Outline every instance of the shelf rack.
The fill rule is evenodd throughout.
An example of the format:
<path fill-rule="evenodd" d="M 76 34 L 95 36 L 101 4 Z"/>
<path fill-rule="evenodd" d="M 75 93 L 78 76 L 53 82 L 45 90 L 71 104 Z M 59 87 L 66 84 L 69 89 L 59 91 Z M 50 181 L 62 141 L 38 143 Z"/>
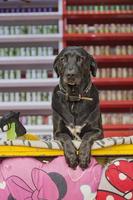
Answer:
<path fill-rule="evenodd" d="M 62 48 L 63 46 L 74 45 L 81 44 L 82 46 L 87 43 L 92 45 L 101 44 L 110 44 L 117 45 L 122 43 L 133 45 L 133 33 L 122 33 L 112 34 L 104 33 L 72 34 L 65 33 L 65 26 L 69 23 L 75 24 L 82 23 L 80 24 L 86 23 L 91 25 L 95 23 L 133 23 L 133 11 L 124 11 L 120 12 L 109 11 L 95 12 L 89 11 L 85 13 L 83 12 L 77 12 L 67 11 L 66 6 L 69 5 L 97 5 L 101 4 L 101 0 L 77 0 L 79 1 L 71 0 L 44 0 L 46 1 L 39 0 L 35 0 L 34 7 L 38 7 L 45 3 L 48 5 L 55 5 L 58 7 L 58 11 L 54 12 L 41 12 L 19 13 L 0 13 L 0 26 L 9 26 L 10 24 L 15 26 L 24 25 L 38 25 L 39 23 L 43 25 L 54 24 L 58 25 L 58 33 L 46 34 L 42 34 L 0 35 L 0 48 L 4 46 L 8 47 L 11 46 L 16 47 L 27 46 L 48 45 L 58 48 L 58 53 Z M 24 70 L 29 69 L 51 69 L 56 55 L 44 57 L 43 56 L 11 57 L 0 57 L 0 70 L 9 69 L 7 70 L 16 69 Z M 52 91 L 54 86 L 58 83 L 58 79 L 49 79 L 45 80 L 39 79 L 30 79 L 0 80 L 0 91 L 19 91 L 23 90 L 27 91 L 31 91 L 33 88 L 37 90 Z M 2 114 L 6 111 L 11 110 L 21 111 L 22 115 L 51 115 L 51 102 L 5 102 L 0 104 L 0 114 Z M 99 68 L 108 67 L 108 68 L 115 67 L 133 67 L 133 55 L 129 55 L 115 56 L 116 55 L 105 56 L 99 55 L 101 56 L 94 56 L 98 64 Z M 97 78 L 92 80 L 99 89 L 123 89 L 132 89 L 133 83 L 133 78 Z M 102 101 L 100 105 L 102 112 L 128 112 L 132 113 L 133 109 L 133 101 Z M 129 124 L 122 124 L 118 125 L 104 125 L 104 132 L 105 136 L 130 135 L 133 130 L 133 126 Z M 51 133 L 53 127 L 44 125 L 40 126 L 27 126 L 28 131 L 43 134 L 43 129 L 45 133 Z M 0 6 L 9 7 L 13 7 L 13 4 L 17 2 L 17 0 L 12 0 L 12 2 L 0 2 Z M 116 5 L 120 2 L 117 0 L 102 0 L 103 5 L 109 4 L 112 5 Z M 133 5 L 133 0 L 126 0 L 126 4 Z M 21 3 L 22 8 L 23 6 L 30 7 L 31 4 Z M 125 5 L 125 0 L 121 0 L 121 4 Z"/>
<path fill-rule="evenodd" d="M 106 137 L 115 136 L 121 136 L 121 133 L 124 137 L 125 136 L 133 135 L 133 125 L 131 124 L 122 125 L 124 124 L 119 124 L 117 125 L 103 125 L 104 133 L 104 134 Z M 25 126 L 28 133 L 35 133 L 39 135 L 49 134 L 52 135 L 53 130 L 53 126 L 51 125 L 29 125 Z"/>
<path fill-rule="evenodd" d="M 46 101 L 44 102 L 39 101 L 37 102 L 1 102 L 0 107 L 0 113 L 2 113 L 4 111 L 14 110 L 15 111 L 21 111 L 22 114 L 26 113 L 24 112 L 26 111 L 30 113 L 31 113 L 32 110 L 32 113 L 37 114 L 35 113 L 39 111 L 37 110 L 41 110 L 41 115 L 42 113 L 49 114 L 47 113 L 51 114 L 52 113 L 51 106 L 51 102 Z M 121 110 L 127 112 L 128 112 L 132 111 L 133 103 L 133 101 L 130 100 L 126 101 L 117 101 L 113 100 L 115 101 L 101 101 L 100 105 L 101 109 L 101 111 L 106 112 L 111 112 L 118 111 L 120 112 Z"/>
<path fill-rule="evenodd" d="M 10 82 L 8 82 L 8 79 L 1 79 L 0 82 L 0 88 L 10 88 L 8 87 L 17 88 L 21 88 L 26 87 L 30 88 L 34 87 L 39 88 L 37 87 L 41 88 L 46 87 L 44 88 L 52 89 L 59 83 L 59 79 L 55 78 L 49 78 L 45 79 L 10 79 Z M 92 82 L 99 88 L 106 88 L 115 86 L 121 88 L 125 88 L 132 89 L 133 83 L 133 79 L 131 78 L 109 78 L 111 79 L 105 78 L 93 78 Z"/>
<path fill-rule="evenodd" d="M 123 11 L 125 12 L 120 12 L 116 13 L 114 10 L 114 12 L 108 11 L 110 12 L 89 12 L 89 11 L 86 13 L 80 12 L 76 13 L 75 11 L 75 13 L 71 11 L 67 12 L 64 12 L 64 17 L 67 17 L 70 21 L 70 19 L 77 21 L 80 19 L 81 20 L 86 20 L 88 19 L 93 21 L 102 22 L 102 20 L 106 20 L 106 23 L 110 21 L 120 22 L 121 21 L 122 23 L 123 19 L 124 17 L 126 22 L 131 22 L 133 21 L 132 17 L 133 13 L 133 11 L 127 11 L 129 12 Z"/>
<path fill-rule="evenodd" d="M 96 32 L 88 33 L 78 33 L 74 32 L 68 33 L 67 28 L 67 24 L 87 24 L 91 26 L 95 24 L 109 24 L 113 23 L 114 24 L 133 23 L 133 10 L 121 10 L 123 11 L 118 10 L 114 11 L 115 10 L 94 10 L 96 11 L 88 10 L 82 11 L 82 9 L 78 10 L 67 10 L 67 6 L 91 6 L 98 5 L 96 6 L 107 5 L 133 5 L 133 0 L 127 0 L 125 3 L 125 0 L 117 1 L 119 0 L 103 0 L 102 2 L 99 0 L 92 1 L 90 0 L 80 0 L 76 1 L 72 0 L 63 0 L 63 18 L 64 22 L 63 31 L 64 32 L 63 37 L 63 42 L 64 46 L 77 46 L 102 45 L 112 45 L 110 46 L 119 45 L 133 45 L 133 33 L 120 33 L 122 32 L 114 33 L 94 33 Z M 110 56 L 99 55 L 99 56 L 93 55 L 96 60 L 99 68 L 113 68 L 111 67 L 119 68 L 128 67 L 132 68 L 133 64 L 133 55 L 108 55 Z M 105 90 L 110 89 L 133 89 L 133 77 L 127 78 L 104 78 L 95 78 L 94 81 L 99 90 L 101 89 Z M 102 112 L 107 113 L 119 112 L 123 113 L 128 112 L 131 114 L 133 111 L 133 101 L 127 101 L 101 101 L 101 108 Z M 104 126 L 104 133 L 105 137 L 112 136 L 127 136 L 133 134 L 133 126 L 130 124 L 119 124 L 113 125 L 109 124 Z"/>
<path fill-rule="evenodd" d="M 58 53 L 62 48 L 63 44 L 62 43 L 63 31 L 62 26 L 63 28 L 62 13 L 62 2 L 59 0 L 44 0 L 46 1 L 38 0 L 33 0 L 32 4 L 16 0 L 6 2 L 2 1 L 0 3 L 0 8 L 8 9 L 17 7 L 17 9 L 28 8 L 32 7 L 36 9 L 36 8 L 49 7 L 54 6 L 57 10 L 50 12 L 38 12 L 34 11 L 28 12 L 6 12 L 0 13 L 0 29 L 4 26 L 18 26 L 16 27 L 23 26 L 36 26 L 40 25 L 44 26 L 51 25 L 56 25 L 58 28 L 57 33 L 48 33 L 34 34 L 28 33 L 22 34 L 16 34 L 18 33 L 12 34 L 7 33 L 3 35 L 0 33 L 0 48 L 5 47 L 17 47 L 15 48 L 26 46 L 34 47 L 41 46 L 46 46 L 46 47 L 50 46 L 58 49 Z M 41 69 L 52 70 L 53 62 L 55 58 L 55 55 L 51 56 L 33 56 L 35 57 L 29 56 L 24 57 L 22 56 L 16 57 L 14 56 L 10 57 L 8 56 L 0 57 L 0 70 L 14 70 Z M 47 91 L 52 90 L 58 80 L 50 79 L 46 80 L 28 79 L 0 79 L 1 85 L 0 83 L 1 92 L 8 92 L 10 91 L 14 92 L 18 92 L 22 90 L 28 91 L 32 91 L 33 88 L 37 91 L 43 88 L 43 91 Z M 21 112 L 26 115 L 34 115 L 32 114 L 38 115 L 42 114 L 43 115 L 47 115 L 51 114 L 51 102 L 33 102 L 32 104 L 29 102 L 1 102 L 0 115 L 9 110 L 17 110 Z"/>

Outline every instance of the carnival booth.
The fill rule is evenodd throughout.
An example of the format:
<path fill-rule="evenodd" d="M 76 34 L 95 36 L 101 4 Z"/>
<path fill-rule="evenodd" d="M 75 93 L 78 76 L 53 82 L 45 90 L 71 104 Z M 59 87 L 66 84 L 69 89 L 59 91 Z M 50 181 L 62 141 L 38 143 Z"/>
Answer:
<path fill-rule="evenodd" d="M 133 200 L 133 89 L 133 0 L 44 0 L 0 0 L 0 200 L 95 200 Z M 91 159 L 87 168 L 83 170 L 78 166 L 74 169 L 70 168 L 65 159 L 63 147 L 60 141 L 53 139 L 53 126 L 51 105 L 53 90 L 59 81 L 57 75 L 53 70 L 53 64 L 56 57 L 60 53 L 62 49 L 69 46 L 80 46 L 95 59 L 98 67 L 96 77 L 92 77 L 92 83 L 98 88 L 99 94 L 104 138 L 94 142 L 91 151 Z M 72 142 L 78 153 L 81 141 L 74 139 Z"/>
<path fill-rule="evenodd" d="M 120 199 L 133 199 L 133 161 L 132 157 L 133 151 L 133 136 L 125 137 L 115 137 L 105 138 L 94 143 L 92 149 L 92 156 L 91 161 L 87 169 L 83 170 L 78 166 L 75 170 L 68 166 L 63 155 L 63 149 L 61 143 L 55 140 L 48 141 L 40 139 L 34 135 L 26 133 L 26 130 L 19 120 L 19 113 L 11 112 L 3 116 L 1 120 L 1 127 L 4 132 L 6 127 L 7 139 L 0 140 L 0 154 L 1 158 L 0 167 L 0 196 L 1 200 L 16 199 L 22 200 L 27 199 L 56 199 L 60 199 L 73 200 L 76 196 L 76 199 L 105 199 L 109 198 Z M 80 141 L 75 141 L 73 142 L 78 151 Z M 13 139 L 8 139 L 9 137 Z"/>

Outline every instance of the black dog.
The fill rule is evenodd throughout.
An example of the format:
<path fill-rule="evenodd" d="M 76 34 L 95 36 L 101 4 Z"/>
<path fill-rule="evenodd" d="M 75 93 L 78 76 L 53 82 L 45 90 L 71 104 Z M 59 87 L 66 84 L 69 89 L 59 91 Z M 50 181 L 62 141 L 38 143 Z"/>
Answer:
<path fill-rule="evenodd" d="M 54 138 L 61 141 L 64 148 L 64 152 L 65 156 L 67 162 L 70 167 L 75 168 L 79 164 L 82 169 L 87 168 L 90 161 L 91 147 L 94 141 L 103 137 L 102 125 L 101 120 L 101 115 L 99 107 L 99 99 L 98 92 L 96 88 L 92 83 L 90 73 L 91 72 L 93 76 L 96 76 L 97 65 L 92 56 L 87 53 L 83 48 L 77 47 L 67 47 L 62 50 L 56 58 L 54 62 L 54 68 L 57 74 L 60 79 L 59 85 L 56 86 L 53 93 L 52 103 L 53 113 L 53 118 Z M 74 146 L 72 142 L 73 138 L 81 139 L 81 144 L 79 150 L 79 155 L 77 155 L 77 151 Z"/>

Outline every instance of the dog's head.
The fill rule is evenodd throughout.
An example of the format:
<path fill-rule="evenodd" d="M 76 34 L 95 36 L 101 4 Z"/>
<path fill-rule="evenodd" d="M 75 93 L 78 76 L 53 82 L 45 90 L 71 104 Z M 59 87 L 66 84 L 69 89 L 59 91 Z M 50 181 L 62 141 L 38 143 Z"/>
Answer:
<path fill-rule="evenodd" d="M 75 86 L 79 86 L 85 81 L 88 83 L 90 80 L 91 74 L 96 77 L 97 65 L 93 57 L 84 50 L 83 48 L 79 47 L 67 47 L 62 50 L 56 58 L 54 62 L 54 68 L 56 72 L 58 77 L 60 77 L 61 81 L 64 85 Z"/>

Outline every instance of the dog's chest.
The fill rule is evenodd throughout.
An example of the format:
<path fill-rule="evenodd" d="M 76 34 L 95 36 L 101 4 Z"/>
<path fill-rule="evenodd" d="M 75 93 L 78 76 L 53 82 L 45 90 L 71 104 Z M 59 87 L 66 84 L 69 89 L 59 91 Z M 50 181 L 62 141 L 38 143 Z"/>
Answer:
<path fill-rule="evenodd" d="M 78 126 L 78 130 L 80 125 L 82 127 L 85 123 L 85 122 L 89 115 L 90 111 L 88 103 L 82 101 L 76 102 L 71 102 L 65 101 L 61 103 L 60 102 L 60 107 L 59 111 L 61 115 L 63 118 L 64 123 L 67 125 L 73 124 L 72 125 L 72 127 Z"/>
<path fill-rule="evenodd" d="M 70 125 L 66 125 L 66 126 L 74 137 L 79 140 L 80 140 L 79 133 L 80 135 L 82 128 L 87 124 L 83 123 L 82 125 L 77 125 L 77 120 L 80 116 L 79 114 L 81 113 L 79 112 L 81 108 L 82 107 L 78 105 L 80 104 L 78 103 L 73 102 L 69 104 L 69 109 L 71 110 L 69 110 L 73 116 L 74 120 L 74 123 L 70 122 Z"/>
<path fill-rule="evenodd" d="M 73 126 L 69 125 L 71 126 L 66 125 L 66 126 L 74 137 L 76 138 L 74 139 L 81 140 L 80 136 L 79 138 L 79 133 L 80 135 L 82 128 L 86 125 L 84 124 L 81 126 L 77 126 L 79 125 Z"/>
<path fill-rule="evenodd" d="M 69 108 L 71 113 L 76 117 L 78 116 L 78 103 L 73 102 L 69 104 Z"/>

